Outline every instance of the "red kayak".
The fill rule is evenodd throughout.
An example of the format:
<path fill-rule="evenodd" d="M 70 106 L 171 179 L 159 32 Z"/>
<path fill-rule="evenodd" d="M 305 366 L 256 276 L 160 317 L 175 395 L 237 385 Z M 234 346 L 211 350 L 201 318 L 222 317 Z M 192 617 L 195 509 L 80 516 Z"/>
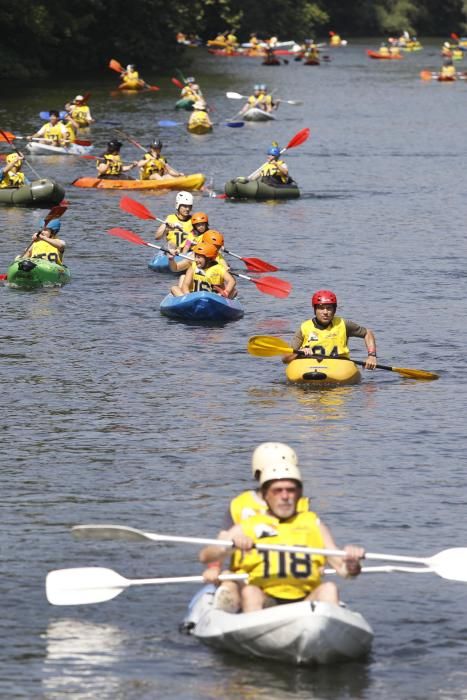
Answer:
<path fill-rule="evenodd" d="M 400 54 L 381 54 L 380 52 L 369 50 L 367 50 L 367 54 L 369 58 L 376 59 L 388 59 L 392 60 L 397 59 L 401 59 L 404 57 Z"/>
<path fill-rule="evenodd" d="M 266 54 L 266 51 L 261 51 L 251 52 L 247 49 L 242 51 L 238 51 L 228 52 L 224 49 L 213 49 L 209 48 L 208 51 L 211 54 L 219 56 L 233 57 L 237 57 L 264 58 Z M 294 52 L 284 49 L 275 49 L 273 54 L 281 56 L 296 55 Z"/>

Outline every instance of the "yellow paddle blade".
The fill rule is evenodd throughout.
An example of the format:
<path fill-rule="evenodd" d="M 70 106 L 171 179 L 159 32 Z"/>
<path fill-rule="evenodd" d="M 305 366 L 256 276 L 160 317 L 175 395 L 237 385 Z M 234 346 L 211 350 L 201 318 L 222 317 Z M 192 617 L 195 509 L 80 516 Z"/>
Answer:
<path fill-rule="evenodd" d="M 295 351 L 288 345 L 287 342 L 279 338 L 272 336 L 252 336 L 248 342 L 247 349 L 249 353 L 255 356 L 268 357 L 293 353 Z"/>
<path fill-rule="evenodd" d="M 435 380 L 440 378 L 438 374 L 422 370 L 413 369 L 407 368 L 401 368 L 393 367 L 392 370 L 408 378 L 411 378 L 425 380 Z"/>

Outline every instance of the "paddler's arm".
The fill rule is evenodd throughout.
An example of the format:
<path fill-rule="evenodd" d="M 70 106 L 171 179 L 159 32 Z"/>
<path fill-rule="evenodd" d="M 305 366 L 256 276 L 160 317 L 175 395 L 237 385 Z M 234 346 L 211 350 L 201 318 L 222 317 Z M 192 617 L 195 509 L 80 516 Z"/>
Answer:
<path fill-rule="evenodd" d="M 347 545 L 343 548 L 346 552 L 346 557 L 328 557 L 327 561 L 335 570 L 337 574 L 345 578 L 352 578 L 359 575 L 361 569 L 360 560 L 364 558 L 365 554 L 365 550 L 361 547 L 354 545 Z M 334 540 L 330 531 L 324 523 L 320 521 L 319 526 L 323 539 L 324 549 L 339 549 Z"/>
<path fill-rule="evenodd" d="M 164 235 L 169 227 L 165 222 L 161 224 L 160 225 L 156 231 L 155 236 L 155 240 L 160 240 Z"/>
<path fill-rule="evenodd" d="M 199 560 L 203 563 L 208 564 L 211 562 L 222 562 L 226 556 L 230 554 L 233 547 L 246 551 L 251 550 L 254 546 L 253 540 L 245 535 L 239 523 L 228 530 L 221 530 L 218 535 L 218 539 L 232 541 L 234 546 L 222 546 L 210 545 L 202 549 L 199 554 Z"/>
<path fill-rule="evenodd" d="M 225 269 L 224 276 L 224 287 L 223 292 L 224 290 L 223 296 L 230 298 L 232 298 L 232 294 L 234 293 L 236 286 L 236 281 L 234 277 Z"/>
<path fill-rule="evenodd" d="M 179 172 L 177 171 L 170 166 L 166 163 L 165 166 L 165 172 L 172 177 L 183 177 L 185 173 Z"/>
<path fill-rule="evenodd" d="M 367 349 L 368 356 L 365 365 L 365 369 L 372 370 L 376 368 L 377 361 L 376 344 L 376 340 L 372 331 L 352 321 L 345 320 L 347 337 L 358 337 L 363 338 Z"/>
<path fill-rule="evenodd" d="M 303 343 L 304 339 L 303 335 L 300 327 L 294 335 L 291 345 L 292 349 L 293 347 L 294 352 L 283 356 L 281 361 L 286 365 L 299 356 L 298 350 L 300 349 Z"/>
<path fill-rule="evenodd" d="M 191 289 L 191 285 L 193 281 L 193 268 L 191 265 L 186 272 L 181 288 L 182 295 L 190 293 Z"/>
<path fill-rule="evenodd" d="M 52 237 L 49 237 L 45 232 L 40 232 L 37 236 L 38 239 L 45 241 L 57 249 L 61 252 L 65 251 L 66 244 L 64 240 Z"/>

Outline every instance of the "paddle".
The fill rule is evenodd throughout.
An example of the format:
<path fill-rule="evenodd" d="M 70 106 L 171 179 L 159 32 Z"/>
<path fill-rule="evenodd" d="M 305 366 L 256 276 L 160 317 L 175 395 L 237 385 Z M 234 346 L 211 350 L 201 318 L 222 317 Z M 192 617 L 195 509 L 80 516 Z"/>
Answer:
<path fill-rule="evenodd" d="M 129 541 L 141 541 L 146 540 L 160 542 L 171 542 L 201 545 L 209 545 L 232 548 L 233 542 L 228 540 L 188 537 L 181 537 L 145 532 L 134 528 L 122 526 L 89 524 L 72 527 L 72 534 L 79 539 L 100 539 L 104 540 L 115 539 Z M 431 571 L 446 579 L 467 582 L 467 547 L 446 549 L 431 557 L 426 558 L 380 553 L 365 553 L 365 560 L 375 560 L 390 561 L 402 563 L 413 563 L 425 566 Z M 255 548 L 259 551 L 271 551 L 314 554 L 330 557 L 336 556 L 341 557 L 348 556 L 344 550 L 335 550 L 297 546 L 277 545 L 256 543 Z M 424 568 L 419 570 L 425 572 Z"/>
<path fill-rule="evenodd" d="M 267 357 L 289 354 L 296 352 L 284 340 L 271 336 L 252 336 L 248 342 L 247 349 L 249 353 L 256 356 Z M 423 380 L 434 380 L 439 378 L 438 374 L 422 370 L 406 368 L 401 368 L 376 364 L 376 368 L 398 373 L 404 377 Z M 324 355 L 317 355 L 314 359 L 333 359 L 353 362 L 360 366 L 365 366 L 366 362 L 349 358 L 339 357 L 335 357 Z"/>
<path fill-rule="evenodd" d="M 310 128 L 304 128 L 295 134 L 286 146 L 280 150 L 281 154 L 290 149 L 298 146 L 304 143 L 309 138 L 310 134 Z M 248 180 L 255 179 L 261 170 L 268 163 L 265 163 L 248 176 Z"/>
<path fill-rule="evenodd" d="M 48 111 L 41 111 L 39 114 L 39 118 L 47 122 L 50 118 L 50 112 Z M 59 112 L 59 118 L 62 119 L 66 117 L 68 113 L 67 111 L 63 110 Z"/>
<path fill-rule="evenodd" d="M 0 129 L 0 138 L 3 136 L 1 140 L 5 140 L 12 148 L 16 153 L 22 157 L 24 161 L 39 180 L 41 177 L 38 173 L 33 167 L 26 159 L 22 153 L 14 146 L 8 132 L 5 132 Z"/>
<path fill-rule="evenodd" d="M 162 220 L 154 216 L 150 210 L 141 203 L 127 196 L 123 196 L 120 201 L 120 208 L 129 213 L 145 220 L 155 220 L 165 224 Z M 269 272 L 278 271 L 279 268 L 264 261 L 258 258 L 252 257 L 243 257 L 224 248 L 225 253 L 243 261 L 250 272 Z"/>
<path fill-rule="evenodd" d="M 67 569 L 55 570 L 48 573 L 46 579 L 46 594 L 48 602 L 54 605 L 72 605 L 98 603 L 110 600 L 116 597 L 128 587 L 133 586 L 180 583 L 201 583 L 205 582 L 202 575 L 178 577 L 138 579 L 126 579 L 111 569 L 100 567 L 81 567 Z M 226 574 L 219 576 L 219 580 L 244 580 L 248 577 L 244 574 Z"/>
<path fill-rule="evenodd" d="M 138 148 L 146 154 L 147 150 L 138 142 L 130 136 L 125 132 L 119 129 L 114 129 L 115 132 L 120 135 Z"/>
<path fill-rule="evenodd" d="M 0 142 L 3 142 L 7 140 L 5 137 L 7 136 L 11 139 L 18 140 L 26 140 L 29 138 L 24 136 L 15 135 L 10 132 L 4 132 L 6 131 L 0 133 Z M 87 140 L 75 139 L 74 143 L 78 145 L 89 146 L 93 145 L 91 141 Z M 45 140 L 35 136 L 35 138 L 28 139 L 37 142 L 42 142 Z"/>
<path fill-rule="evenodd" d="M 46 228 L 49 222 L 54 219 L 60 218 L 67 210 L 68 206 L 61 204 L 53 207 L 47 214 L 44 219 L 44 223 L 41 229 L 37 233 Z M 19 257 L 24 257 L 32 245 L 31 241 L 24 251 Z M 0 279 L 6 279 L 7 275 L 0 275 Z"/>
<path fill-rule="evenodd" d="M 226 93 L 226 97 L 230 99 L 248 99 L 248 96 L 245 96 L 240 94 L 236 92 L 230 92 L 230 91 Z M 292 105 L 301 105 L 304 103 L 300 100 L 285 100 L 277 98 L 277 99 L 273 100 L 277 103 L 279 102 Z"/>
<path fill-rule="evenodd" d="M 284 298 L 288 296 L 292 288 L 291 284 L 278 278 L 270 277 L 265 277 L 254 279 L 246 275 L 229 271 L 231 275 L 250 281 L 263 293 L 280 298 Z M 169 250 L 155 244 L 149 243 L 133 232 L 128 230 L 116 227 L 107 231 L 108 234 L 119 237 L 133 243 L 155 248 L 167 253 L 172 254 Z M 193 261 L 191 257 L 178 253 L 179 257 Z"/>
<path fill-rule="evenodd" d="M 183 122 L 178 122 L 171 120 L 159 120 L 158 125 L 163 128 L 168 128 L 182 126 L 187 125 Z M 239 128 L 243 127 L 245 123 L 242 121 L 228 121 L 220 123 L 213 125 L 217 125 L 226 126 L 232 128 Z"/>
<path fill-rule="evenodd" d="M 121 74 L 126 72 L 125 68 L 115 59 L 111 59 L 109 62 L 109 68 Z M 151 91 L 159 91 L 160 89 L 159 87 L 150 85 L 143 80 L 139 78 L 139 83 L 141 84 L 147 89 Z"/>
<path fill-rule="evenodd" d="M 174 85 L 180 89 L 182 89 L 186 86 L 183 83 L 176 78 L 172 77 L 171 80 L 171 81 Z"/>

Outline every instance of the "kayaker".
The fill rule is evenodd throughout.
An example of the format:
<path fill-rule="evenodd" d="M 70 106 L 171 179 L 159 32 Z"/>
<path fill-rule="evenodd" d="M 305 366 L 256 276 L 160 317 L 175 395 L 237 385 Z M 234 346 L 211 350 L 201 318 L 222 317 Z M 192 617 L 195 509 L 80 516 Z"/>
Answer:
<path fill-rule="evenodd" d="M 283 357 L 283 363 L 289 363 L 300 355 L 311 356 L 349 357 L 348 338 L 353 337 L 363 338 L 367 349 L 367 357 L 365 365 L 365 369 L 371 370 L 375 369 L 377 363 L 376 344 L 375 336 L 371 330 L 335 315 L 337 307 L 337 297 L 331 290 L 319 290 L 313 294 L 311 302 L 315 313 L 315 318 L 304 321 L 296 332 L 291 344 L 294 352 Z"/>
<path fill-rule="evenodd" d="M 233 298 L 236 292 L 236 283 L 234 278 L 223 265 L 217 262 L 218 249 L 215 245 L 207 243 L 200 243 L 193 246 L 194 261 L 191 264 L 186 273 L 181 287 L 174 285 L 171 289 L 171 293 L 175 296 L 181 296 L 193 292 L 205 291 L 217 293 L 227 298 Z"/>
<path fill-rule="evenodd" d="M 185 79 L 185 85 L 182 89 L 180 94 L 180 98 L 189 100 L 195 102 L 202 99 L 202 94 L 201 90 L 199 86 L 196 82 L 194 77 L 191 76 Z"/>
<path fill-rule="evenodd" d="M 124 165 L 121 159 L 120 152 L 122 144 L 119 140 L 114 139 L 109 141 L 105 153 L 97 160 L 96 165 L 98 173 L 98 178 L 119 179 L 132 179 L 124 174 L 129 171 L 137 165 L 136 161 L 128 165 Z"/>
<path fill-rule="evenodd" d="M 183 191 L 179 191 L 176 196 L 175 203 L 176 213 L 168 215 L 165 220 L 158 228 L 155 234 L 155 239 L 159 240 L 165 235 L 169 249 L 173 252 L 180 252 L 183 248 L 187 239 L 192 237 L 193 226 L 191 219 L 191 214 L 193 203 L 193 197 L 191 193 Z"/>
<path fill-rule="evenodd" d="M 202 243 L 213 245 L 217 248 L 216 262 L 222 265 L 229 270 L 229 266 L 222 254 L 222 250 L 224 243 L 224 236 L 218 230 L 210 229 L 197 238 L 193 243 L 191 239 L 187 239 L 185 247 L 183 251 L 183 255 L 188 256 L 177 261 L 175 255 L 168 255 L 169 263 L 169 267 L 172 272 L 179 273 L 185 272 L 191 265 L 194 258 L 193 250 L 195 245 Z M 178 285 L 181 289 L 184 279 L 183 274 L 178 281 Z"/>
<path fill-rule="evenodd" d="M 63 124 L 66 134 L 66 139 L 65 144 L 68 145 L 75 142 L 78 128 L 78 124 L 68 112 L 62 119 L 61 122 Z"/>
<path fill-rule="evenodd" d="M 342 40 L 341 39 L 340 35 L 332 31 L 329 31 L 330 42 L 329 40 L 330 47 L 331 46 L 338 46 L 340 45 Z"/>
<path fill-rule="evenodd" d="M 139 72 L 136 70 L 136 66 L 133 64 L 128 64 L 125 69 L 121 74 L 121 78 L 124 86 L 128 86 L 128 88 L 133 89 L 138 85 L 144 86 L 144 82 L 139 76 Z"/>
<path fill-rule="evenodd" d="M 440 74 L 440 78 L 445 79 L 454 79 L 456 76 L 456 69 L 454 65 L 451 57 L 446 57 L 443 62 L 443 66 L 441 67 Z"/>
<path fill-rule="evenodd" d="M 46 224 L 44 219 L 41 225 L 41 230 L 32 236 L 32 242 L 29 248 L 22 257 L 33 258 L 42 258 L 58 264 L 62 264 L 66 245 L 64 240 L 57 238 L 57 235 L 61 227 L 61 223 L 59 219 L 53 219 Z"/>
<path fill-rule="evenodd" d="M 389 49 L 389 48 L 386 43 L 387 42 L 382 42 L 379 49 L 379 54 L 382 56 L 387 56 L 390 54 Z"/>
<path fill-rule="evenodd" d="M 191 215 L 191 222 L 193 229 L 191 235 L 186 239 L 184 247 L 182 250 L 183 254 L 189 252 L 192 246 L 196 243 L 202 242 L 203 234 L 207 232 L 209 228 L 209 222 L 208 215 L 204 212 L 196 212 Z"/>
<path fill-rule="evenodd" d="M 203 126 L 207 128 L 212 128 L 213 125 L 209 117 L 208 112 L 208 108 L 206 104 L 203 100 L 197 100 L 193 106 L 193 110 L 190 115 L 188 123 L 188 127 Z"/>
<path fill-rule="evenodd" d="M 22 167 L 24 159 L 24 156 L 17 151 L 6 156 L 5 163 L 6 163 L 4 168 L 0 169 L 0 188 L 17 188 L 23 186 L 29 182 L 22 171 Z"/>
<path fill-rule="evenodd" d="M 91 125 L 95 121 L 92 117 L 89 106 L 84 101 L 84 97 L 81 95 L 77 95 L 72 102 L 65 105 L 65 108 L 72 118 L 77 124 L 79 128 L 85 128 Z"/>
<path fill-rule="evenodd" d="M 327 559 L 322 555 L 286 552 L 259 552 L 253 547 L 256 543 L 331 549 L 338 549 L 330 531 L 317 514 L 309 510 L 302 512 L 298 509 L 303 493 L 302 477 L 299 469 L 293 459 L 272 460 L 262 471 L 259 479 L 262 499 L 267 503 L 267 511 L 244 520 L 230 529 L 219 534 L 222 539 L 231 540 L 236 548 L 232 556 L 230 570 L 239 573 L 247 573 L 249 577 L 248 583 L 238 582 L 224 582 L 221 588 L 229 591 L 229 607 L 234 606 L 246 613 L 279 604 L 309 600 L 339 604 L 339 595 L 336 583 L 329 581 L 321 582 L 321 571 Z M 360 561 L 365 555 L 364 549 L 354 545 L 346 545 L 346 557 L 328 557 L 327 561 L 341 577 L 348 578 L 357 576 L 361 571 Z M 229 552 L 231 548 L 211 547 L 207 557 L 204 549 L 204 563 L 218 561 L 220 556 Z M 220 608 L 225 597 L 218 594 L 214 604 Z"/>
<path fill-rule="evenodd" d="M 148 151 L 141 160 L 136 163 L 140 169 L 140 180 L 160 180 L 166 178 L 181 177 L 185 174 L 177 171 L 170 166 L 161 154 L 163 144 L 160 139 L 155 139 L 148 147 Z"/>
<path fill-rule="evenodd" d="M 60 122 L 59 112 L 56 110 L 50 110 L 49 115 L 49 121 L 45 124 L 35 133 L 27 137 L 28 140 L 36 139 L 41 141 L 42 143 L 57 146 L 65 146 L 67 139 L 67 134 L 64 125 Z"/>
<path fill-rule="evenodd" d="M 268 150 L 267 153 L 268 158 L 266 163 L 259 168 L 255 172 L 248 176 L 248 180 L 255 180 L 261 178 L 266 178 L 271 181 L 271 184 L 286 184 L 292 181 L 290 177 L 289 178 L 288 167 L 284 161 L 280 160 L 281 150 L 275 142 Z"/>

